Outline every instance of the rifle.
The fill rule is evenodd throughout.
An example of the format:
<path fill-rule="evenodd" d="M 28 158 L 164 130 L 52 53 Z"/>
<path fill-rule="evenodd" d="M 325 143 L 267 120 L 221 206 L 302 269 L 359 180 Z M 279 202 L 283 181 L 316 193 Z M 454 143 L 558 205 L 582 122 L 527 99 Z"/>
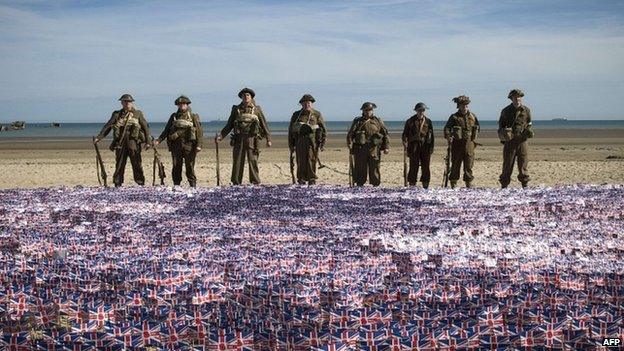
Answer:
<path fill-rule="evenodd" d="M 318 165 L 318 168 L 321 169 L 326 167 L 325 165 L 321 163 L 319 156 L 319 148 L 318 144 L 315 148 L 315 157 L 317 161 Z"/>
<path fill-rule="evenodd" d="M 408 145 L 404 144 L 403 153 L 403 170 L 404 186 L 405 188 L 408 184 L 407 179 L 407 146 Z"/>
<path fill-rule="evenodd" d="M 154 152 L 153 167 L 153 179 L 152 186 L 155 186 L 156 176 L 156 168 L 158 168 L 158 175 L 160 179 L 160 185 L 165 185 L 164 180 L 165 177 L 166 179 L 166 172 L 163 164 L 161 160 L 160 161 L 160 156 L 157 150 L 156 146 L 153 147 Z"/>
<path fill-rule="evenodd" d="M 349 144 L 348 151 L 349 149 L 349 173 L 348 171 L 349 177 L 349 186 L 352 187 L 354 186 L 353 173 L 354 158 L 352 152 L 352 148 Z"/>
<path fill-rule="evenodd" d="M 448 187 L 448 183 L 450 174 L 450 166 L 452 153 L 451 152 L 451 147 L 453 140 L 452 136 L 448 141 L 447 152 L 447 153 L 444 159 L 445 163 L 445 168 L 443 180 L 443 187 Z"/>
<path fill-rule="evenodd" d="M 97 143 L 95 142 L 96 138 L 97 137 L 93 136 L 93 142 L 96 153 L 96 171 L 98 179 L 98 183 L 102 186 L 102 180 L 105 187 L 108 187 L 107 182 L 107 175 L 101 155 Z"/>
<path fill-rule="evenodd" d="M 220 169 L 219 150 L 219 145 L 217 140 L 216 137 L 214 143 L 215 141 L 216 157 L 216 170 L 217 186 L 219 186 L 221 185 L 220 176 Z"/>
<path fill-rule="evenodd" d="M 294 150 L 292 149 L 290 149 L 290 158 L 289 156 L 290 168 L 291 178 L 292 184 L 295 184 L 294 166 Z"/>

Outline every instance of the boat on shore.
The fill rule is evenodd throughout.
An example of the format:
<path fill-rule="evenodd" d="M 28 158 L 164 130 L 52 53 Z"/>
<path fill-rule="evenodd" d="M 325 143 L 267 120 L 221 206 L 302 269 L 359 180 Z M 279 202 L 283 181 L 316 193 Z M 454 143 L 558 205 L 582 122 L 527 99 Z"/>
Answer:
<path fill-rule="evenodd" d="M 569 120 L 565 117 L 561 117 L 559 118 L 553 118 L 552 121 L 557 122 L 566 122 Z"/>

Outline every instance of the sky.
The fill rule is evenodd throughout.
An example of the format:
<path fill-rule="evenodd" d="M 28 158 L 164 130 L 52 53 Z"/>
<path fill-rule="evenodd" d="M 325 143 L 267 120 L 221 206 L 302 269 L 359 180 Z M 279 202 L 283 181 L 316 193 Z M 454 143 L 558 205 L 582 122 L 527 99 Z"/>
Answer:
<path fill-rule="evenodd" d="M 408 119 L 416 102 L 425 102 L 430 108 L 428 115 L 435 120 L 445 120 L 456 108 L 450 99 L 463 93 L 471 97 L 471 109 L 481 120 L 497 119 L 502 108 L 509 103 L 507 92 L 516 87 L 525 91 L 525 102 L 532 110 L 534 119 L 565 117 L 572 119 L 624 119 L 620 102 L 624 87 L 624 1 L 595 0 L 451 1 L 366 0 L 358 1 L 161 1 L 157 0 L 91 1 L 0 1 L 0 121 L 25 120 L 29 122 L 106 122 L 112 110 L 119 108 L 119 96 L 130 92 L 150 122 L 165 121 L 175 109 L 173 102 L 181 93 L 191 97 L 193 110 L 205 120 L 227 119 L 232 104 L 240 103 L 236 92 L 247 86 L 255 90 L 257 102 L 271 121 L 287 121 L 304 93 L 312 93 L 326 120 L 349 120 L 358 115 L 363 101 L 374 101 L 378 106 L 376 114 L 387 120 Z"/>

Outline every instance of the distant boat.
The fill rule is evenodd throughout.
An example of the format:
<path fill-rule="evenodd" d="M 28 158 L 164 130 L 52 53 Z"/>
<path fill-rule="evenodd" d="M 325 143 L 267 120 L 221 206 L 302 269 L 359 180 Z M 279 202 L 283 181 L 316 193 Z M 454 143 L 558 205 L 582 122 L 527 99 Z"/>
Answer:
<path fill-rule="evenodd" d="M 560 117 L 562 118 L 553 118 L 552 121 L 559 122 L 564 122 L 568 121 L 568 119 L 564 117 Z"/>
<path fill-rule="evenodd" d="M 7 126 L 1 125 L 0 126 L 0 131 L 6 131 L 8 130 Z"/>
<path fill-rule="evenodd" d="M 14 130 L 21 130 L 25 129 L 26 125 L 25 121 L 15 121 L 11 123 L 11 129 Z"/>
<path fill-rule="evenodd" d="M 53 127 L 57 128 L 61 126 L 61 124 L 57 122 L 52 122 L 51 125 L 51 127 Z"/>

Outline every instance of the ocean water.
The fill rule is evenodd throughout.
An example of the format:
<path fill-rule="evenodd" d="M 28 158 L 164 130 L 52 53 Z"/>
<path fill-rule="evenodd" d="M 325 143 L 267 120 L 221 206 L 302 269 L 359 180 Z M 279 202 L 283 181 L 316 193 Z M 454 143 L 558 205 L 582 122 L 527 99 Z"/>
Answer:
<path fill-rule="evenodd" d="M 100 123 L 62 123 L 59 128 L 51 127 L 50 123 L 39 123 L 27 124 L 25 130 L 15 131 L 0 131 L 0 139 L 15 138 L 87 138 L 97 134 L 103 126 L 104 121 Z M 565 121 L 537 120 L 532 123 L 536 129 L 624 129 L 624 120 L 571 120 Z M 329 134 L 345 134 L 351 125 L 351 121 L 327 121 L 327 127 Z M 225 121 L 209 121 L 202 123 L 206 137 L 214 135 L 225 125 Z M 288 130 L 288 122 L 284 121 L 268 122 L 272 135 L 286 135 Z M 390 132 L 397 133 L 403 131 L 404 121 L 384 121 Z M 496 130 L 499 122 L 492 120 L 480 121 L 482 130 Z M 161 133 L 165 126 L 164 122 L 150 123 L 152 135 L 157 136 Z M 434 130 L 442 130 L 446 121 L 433 120 Z"/>

